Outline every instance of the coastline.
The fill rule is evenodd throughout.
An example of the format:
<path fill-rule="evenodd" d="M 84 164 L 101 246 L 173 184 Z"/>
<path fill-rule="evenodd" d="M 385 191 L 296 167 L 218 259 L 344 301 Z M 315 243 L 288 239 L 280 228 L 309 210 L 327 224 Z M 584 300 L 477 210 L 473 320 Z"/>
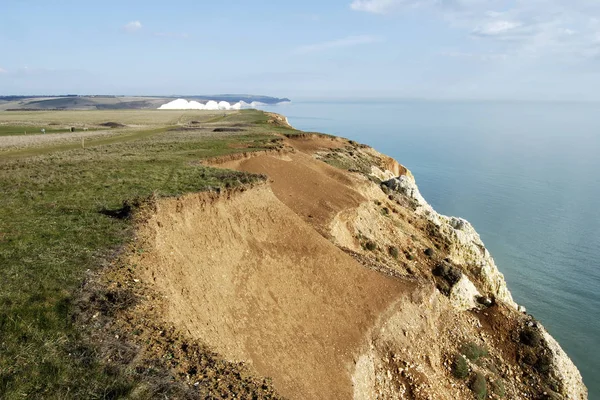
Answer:
<path fill-rule="evenodd" d="M 413 176 L 409 171 L 405 179 L 399 179 L 400 187 L 414 199 L 421 207 L 416 211 L 424 215 L 438 226 L 445 226 L 446 231 L 458 238 L 458 242 L 466 248 L 462 250 L 468 254 L 465 260 L 459 260 L 476 266 L 477 272 L 483 279 L 485 289 L 497 297 L 497 299 L 509 305 L 521 313 L 527 315 L 526 308 L 515 303 L 502 274 L 474 228 L 468 221 L 459 217 L 450 217 L 438 214 L 421 195 Z M 534 322 L 540 329 L 548 347 L 552 353 L 552 367 L 551 372 L 564 386 L 564 392 L 569 400 L 583 400 L 588 398 L 588 393 L 579 370 L 559 344 L 544 327 L 541 322 Z M 476 298 L 481 297 L 481 293 L 477 292 L 471 281 L 463 284 L 457 284 L 451 294 L 452 303 L 456 308 L 466 310 L 477 307 Z M 457 255 L 458 259 L 465 255 Z"/>
<path fill-rule="evenodd" d="M 600 305 L 596 289 L 600 278 L 595 268 L 600 242 L 596 233 L 600 226 L 600 215 L 593 200 L 599 196 L 600 186 L 591 171 L 600 168 L 596 152 L 600 145 L 597 114 L 592 104 L 572 104 L 496 102 L 488 103 L 443 101 L 429 102 L 391 101 L 387 103 L 359 102 L 296 102 L 288 109 L 272 107 L 268 110 L 289 114 L 292 125 L 305 131 L 334 133 L 370 145 L 410 166 L 427 201 L 442 214 L 462 216 L 474 225 L 500 268 L 517 303 L 524 305 L 530 313 L 540 319 L 578 367 L 594 399 L 600 396 L 597 338 L 600 334 L 600 322 L 589 318 Z"/>
<path fill-rule="evenodd" d="M 471 379 L 483 376 L 491 389 L 500 379 L 511 398 L 535 398 L 548 391 L 577 392 L 577 373 L 573 373 L 573 389 L 563 375 L 551 381 L 541 370 L 558 358 L 549 356 L 553 344 L 536 321 L 515 309 L 502 277 L 473 228 L 463 219 L 438 215 L 421 196 L 411 172 L 391 158 L 349 139 L 293 130 L 286 117 L 251 110 L 224 114 L 138 112 L 112 114 L 111 121 L 137 120 L 148 114 L 161 118 L 145 140 L 131 143 L 116 134 L 115 138 L 129 145 L 88 148 L 55 154 L 59 149 L 39 147 L 48 152 L 16 169 L 7 161 L 4 177 L 21 183 L 6 194 L 20 199 L 22 186 L 48 193 L 62 208 L 27 207 L 40 213 L 49 224 L 31 227 L 29 214 L 16 212 L 18 225 L 38 236 L 36 244 L 47 251 L 64 242 L 44 242 L 56 221 L 62 221 L 72 205 L 61 190 L 47 191 L 41 182 L 101 189 L 111 208 L 99 211 L 94 192 L 84 192 L 78 209 L 92 221 L 101 221 L 115 244 L 133 209 L 143 208 L 138 221 L 146 227 L 147 236 L 134 225 L 126 230 L 133 235 L 118 258 L 98 266 L 101 282 L 90 280 L 75 259 L 68 266 L 73 276 L 85 275 L 86 289 L 76 301 L 77 328 L 90 332 L 107 362 L 117 368 L 137 365 L 134 379 L 144 381 L 145 363 L 163 360 L 164 374 L 174 367 L 182 374 L 181 389 L 195 391 L 191 383 L 202 381 L 201 391 L 226 378 L 218 374 L 204 379 L 211 366 L 190 368 L 197 361 L 186 352 L 191 343 L 205 355 L 236 371 L 235 361 L 246 362 L 254 382 L 273 376 L 275 388 L 288 397 L 319 398 L 322 390 L 347 393 L 347 398 L 401 398 L 414 391 L 416 400 L 431 398 L 450 400 L 472 396 Z M 107 113 L 35 114 L 43 125 L 58 117 L 63 125 L 84 116 L 101 125 Z M 466 345 L 486 350 L 482 362 L 467 361 L 467 377 L 455 377 L 455 360 L 464 358 Z M 111 191 L 99 164 L 117 170 L 124 188 Z M 140 178 L 150 182 L 147 203 L 136 199 L 117 207 L 137 190 Z M 11 202 L 14 207 L 48 203 L 47 197 Z M 81 224 L 78 219 L 65 234 L 85 228 L 97 233 L 96 223 Z M 169 169 L 184 172 L 165 189 L 164 179 Z M 110 352 L 123 344 L 132 349 L 115 360 Z M 68 243 L 88 255 L 88 244 L 69 238 Z M 13 378 L 20 389 L 30 384 L 23 373 Z M 16 267 L 31 260 L 25 255 L 15 254 Z M 43 346 L 35 353 L 28 353 L 33 369 Z M 186 345 L 169 352 L 171 338 Z M 153 342 L 153 351 L 145 353 L 145 339 Z M 56 175 L 72 176 L 72 180 L 56 182 Z M 121 308 L 120 295 L 124 295 L 128 306 Z M 175 119 L 179 127 L 164 128 Z M 312 312 L 317 309 L 328 309 L 326 315 Z M 28 179 L 33 170 L 41 180 Z M 124 162 L 140 168 L 122 168 Z M 223 268 L 229 269 L 222 282 Z M 76 162 L 64 164 L 65 157 Z"/>
<path fill-rule="evenodd" d="M 410 196 L 418 205 L 415 212 L 425 217 L 443 230 L 445 235 L 451 236 L 453 241 L 459 244 L 459 249 L 454 253 L 453 261 L 463 265 L 472 265 L 470 273 L 480 277 L 483 285 L 482 292 L 494 295 L 495 299 L 503 302 L 532 320 L 539 328 L 546 342 L 546 346 L 552 352 L 552 365 L 551 374 L 561 382 L 567 399 L 587 399 L 587 389 L 584 384 L 580 371 L 559 344 L 541 324 L 527 314 L 526 305 L 520 305 L 515 302 L 508 288 L 503 275 L 475 229 L 467 220 L 459 217 L 450 217 L 437 213 L 421 194 L 412 173 L 397 161 L 390 157 L 379 153 L 383 157 L 390 158 L 401 167 L 394 170 L 405 169 L 406 173 L 400 177 L 388 170 L 373 169 L 372 176 L 383 181 L 395 179 L 396 188 Z M 477 300 L 482 295 L 468 278 L 464 278 L 454 287 L 450 296 L 453 306 L 463 311 L 478 307 Z M 291 127 L 287 117 L 274 113 L 267 113 L 279 121 L 284 120 L 287 125 Z"/>

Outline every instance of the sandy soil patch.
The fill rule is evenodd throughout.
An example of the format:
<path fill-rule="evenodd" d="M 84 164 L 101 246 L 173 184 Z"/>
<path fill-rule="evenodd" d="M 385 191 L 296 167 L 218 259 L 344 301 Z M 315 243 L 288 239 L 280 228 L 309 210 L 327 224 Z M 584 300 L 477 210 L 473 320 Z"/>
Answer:
<path fill-rule="evenodd" d="M 195 337 L 203 340 L 228 359 L 249 361 L 260 375 L 272 377 L 276 388 L 286 397 L 319 399 L 352 398 L 352 376 L 356 359 L 367 343 L 369 333 L 380 317 L 406 289 L 408 284 L 365 268 L 320 235 L 277 198 L 267 186 L 229 196 L 211 198 L 205 194 L 187 196 L 181 199 L 162 202 L 157 213 L 141 231 L 145 251 L 137 261 L 146 281 L 153 283 L 165 296 L 166 318 Z"/>
<path fill-rule="evenodd" d="M 360 181 L 338 169 L 330 166 L 304 153 L 289 153 L 284 157 L 270 154 L 266 154 L 222 164 L 220 167 L 255 173 L 266 174 L 275 195 L 298 215 L 315 227 L 325 236 L 329 235 L 329 225 L 332 219 L 340 212 L 347 209 L 358 207 L 365 199 L 356 188 L 360 185 Z"/>
<path fill-rule="evenodd" d="M 344 147 L 348 142 L 346 139 L 313 134 L 308 134 L 304 135 L 298 135 L 287 138 L 286 143 L 300 151 L 311 155 L 317 151 L 334 149 Z"/>

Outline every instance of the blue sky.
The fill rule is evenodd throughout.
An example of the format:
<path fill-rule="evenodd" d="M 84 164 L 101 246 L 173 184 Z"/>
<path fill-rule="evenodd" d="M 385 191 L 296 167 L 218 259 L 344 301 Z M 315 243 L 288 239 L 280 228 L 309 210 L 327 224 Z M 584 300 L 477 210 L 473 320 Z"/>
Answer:
<path fill-rule="evenodd" d="M 297 98 L 340 98 L 373 97 L 382 98 L 600 100 L 600 0 L 418 0 L 240 1 L 76 1 L 0 0 L 0 94 L 52 94 L 56 93 L 165 95 L 172 94 L 250 93 Z"/>

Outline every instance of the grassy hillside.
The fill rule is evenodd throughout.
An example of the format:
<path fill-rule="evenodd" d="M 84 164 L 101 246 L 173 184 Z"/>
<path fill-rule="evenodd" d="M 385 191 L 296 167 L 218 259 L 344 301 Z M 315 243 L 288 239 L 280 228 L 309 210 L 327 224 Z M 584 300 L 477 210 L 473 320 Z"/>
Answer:
<path fill-rule="evenodd" d="M 134 379 L 99 362 L 94 345 L 83 341 L 84 333 L 73 323 L 72 306 L 75 291 L 81 286 L 86 271 L 100 268 L 131 236 L 131 226 L 123 207 L 153 196 L 172 196 L 219 187 L 240 185 L 262 179 L 261 176 L 206 167 L 197 162 L 203 158 L 277 147 L 276 133 L 291 132 L 288 128 L 269 124 L 267 115 L 257 111 L 218 113 L 203 112 L 112 111 L 108 112 L 87 112 L 1 113 L 0 122 L 7 127 L 84 124 L 97 125 L 111 121 L 127 126 L 107 138 L 89 141 L 85 148 L 81 148 L 79 137 L 60 144 L 46 143 L 41 147 L 35 145 L 35 138 L 23 148 L 0 149 L 0 326 L 0 398 L 116 398 L 129 392 L 135 385 Z M 232 126 L 239 128 L 231 131 L 222 128 Z"/>

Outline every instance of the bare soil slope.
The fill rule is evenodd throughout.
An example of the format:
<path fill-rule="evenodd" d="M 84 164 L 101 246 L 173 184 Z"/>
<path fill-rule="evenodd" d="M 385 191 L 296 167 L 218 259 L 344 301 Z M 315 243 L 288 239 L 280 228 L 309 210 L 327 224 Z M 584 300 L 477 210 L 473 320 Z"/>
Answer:
<path fill-rule="evenodd" d="M 410 174 L 399 163 L 357 143 L 316 135 L 300 135 L 286 139 L 274 150 L 210 160 L 216 166 L 267 175 L 268 183 L 253 188 L 191 195 L 176 199 L 161 200 L 140 228 L 138 245 L 142 248 L 131 260 L 143 281 L 162 295 L 160 317 L 178 330 L 210 347 L 228 361 L 247 363 L 253 374 L 272 378 L 274 388 L 285 397 L 299 399 L 345 399 L 404 398 L 414 400 L 473 398 L 554 398 L 561 385 L 547 373 L 548 362 L 539 362 L 530 354 L 547 354 L 544 345 L 523 342 L 522 333 L 537 323 L 500 300 L 466 310 L 454 306 L 448 287 L 434 271 L 451 262 L 448 258 L 452 237 L 441 233 L 431 221 L 415 212 L 415 204 L 404 194 L 384 190 L 376 176 Z M 480 349 L 486 355 L 466 361 L 464 348 Z M 465 360 L 464 375 L 456 377 L 457 359 Z M 477 388 L 474 379 L 484 380 L 490 387 Z M 466 266 L 450 266 L 466 272 Z"/>
<path fill-rule="evenodd" d="M 138 261 L 147 281 L 152 281 L 166 297 L 166 318 L 195 337 L 203 340 L 228 359 L 249 361 L 260 375 L 272 377 L 276 388 L 285 396 L 293 398 L 349 398 L 353 397 L 352 376 L 356 359 L 365 349 L 370 330 L 377 324 L 380 314 L 392 306 L 407 287 L 406 283 L 365 268 L 324 238 L 275 197 L 269 187 L 261 187 L 227 196 L 201 194 L 161 203 L 158 211 L 141 232 L 147 250 Z"/>
<path fill-rule="evenodd" d="M 322 235 L 328 236 L 328 225 L 337 213 L 344 210 L 358 207 L 359 203 L 367 201 L 356 188 L 361 184 L 349 175 L 338 169 L 321 162 L 306 154 L 299 152 L 294 152 L 281 156 L 266 154 L 252 157 L 220 165 L 221 167 L 262 174 L 266 174 L 273 191 L 278 198 L 306 221 L 317 228 Z"/>

